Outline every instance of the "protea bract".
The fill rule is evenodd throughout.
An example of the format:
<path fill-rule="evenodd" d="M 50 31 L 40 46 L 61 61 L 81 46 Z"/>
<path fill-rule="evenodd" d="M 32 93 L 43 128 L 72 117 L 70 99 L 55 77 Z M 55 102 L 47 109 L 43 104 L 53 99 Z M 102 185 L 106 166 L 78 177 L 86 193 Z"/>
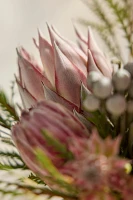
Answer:
<path fill-rule="evenodd" d="M 86 52 L 85 52 L 75 44 L 61 36 L 54 27 L 48 27 L 49 33 L 50 34 L 51 44 L 45 39 L 39 31 L 39 45 L 34 39 L 37 49 L 39 50 L 41 61 L 42 61 L 43 69 L 41 68 L 25 49 L 22 48 L 18 49 L 18 56 L 19 76 L 20 77 L 16 78 L 22 100 L 25 108 L 33 105 L 37 101 L 45 99 L 48 100 L 52 100 L 61 104 L 68 108 L 69 110 L 73 110 L 74 108 L 79 112 L 81 107 L 80 108 L 81 99 L 80 101 L 81 86 L 82 82 L 87 87 L 87 77 L 90 71 L 97 71 L 107 77 L 111 77 L 113 69 L 109 61 L 101 51 L 98 47 L 93 37 L 92 32 L 90 28 L 88 30 L 88 39 L 86 40 L 84 39 L 77 29 L 75 29 L 78 37 L 81 41 L 85 43 L 86 47 Z"/>

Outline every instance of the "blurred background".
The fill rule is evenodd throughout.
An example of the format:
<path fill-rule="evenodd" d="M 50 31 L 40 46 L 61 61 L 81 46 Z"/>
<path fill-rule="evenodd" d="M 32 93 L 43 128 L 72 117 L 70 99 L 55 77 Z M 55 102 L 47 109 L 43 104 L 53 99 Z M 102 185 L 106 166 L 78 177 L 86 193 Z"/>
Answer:
<path fill-rule="evenodd" d="M 70 39 L 74 39 L 75 37 L 72 23 L 72 19 L 79 17 L 84 17 L 88 16 L 88 10 L 86 6 L 79 0 L 20 0 L 1 0 L 0 3 L 0 84 L 6 91 L 10 91 L 11 82 L 14 78 L 14 74 L 17 73 L 16 54 L 16 47 L 21 45 L 23 46 L 34 55 L 37 55 L 36 50 L 33 44 L 32 40 L 33 36 L 37 38 L 37 28 L 39 27 L 47 38 L 48 36 L 46 25 L 46 22 L 50 23 L 55 25 L 62 34 Z"/>

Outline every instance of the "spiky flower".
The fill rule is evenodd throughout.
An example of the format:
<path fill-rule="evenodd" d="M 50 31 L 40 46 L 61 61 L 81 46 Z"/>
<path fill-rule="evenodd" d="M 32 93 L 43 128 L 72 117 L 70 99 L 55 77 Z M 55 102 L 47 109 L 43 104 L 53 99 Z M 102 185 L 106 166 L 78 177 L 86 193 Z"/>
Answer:
<path fill-rule="evenodd" d="M 106 199 L 106 197 L 114 199 L 118 196 L 122 196 L 123 197 L 129 193 L 133 194 L 131 188 L 133 184 L 132 176 L 128 175 L 131 171 L 131 166 L 128 160 L 118 157 L 119 149 L 121 138 L 119 137 L 113 140 L 110 136 L 103 140 L 94 129 L 90 136 L 90 134 L 83 124 L 68 110 L 56 103 L 44 101 L 39 103 L 29 111 L 23 112 L 20 121 L 12 128 L 12 135 L 16 145 L 23 159 L 30 169 L 43 179 L 52 189 L 56 188 L 74 194 L 77 199 Z M 128 183 L 130 183 L 130 187 L 127 187 Z"/>
<path fill-rule="evenodd" d="M 45 152 L 46 155 L 51 159 L 55 166 L 59 169 L 63 169 L 63 165 L 67 160 L 71 160 L 73 157 L 72 153 L 69 153 L 69 144 L 71 147 L 71 141 L 80 138 L 89 138 L 89 133 L 85 126 L 75 117 L 73 115 L 70 111 L 67 110 L 59 104 L 51 102 L 44 101 L 38 103 L 34 108 L 29 111 L 31 112 L 25 111 L 23 112 L 21 118 L 20 122 L 13 127 L 12 131 L 14 140 L 24 160 L 27 165 L 31 169 L 38 174 L 42 175 L 46 174 L 37 163 L 36 159 L 35 150 L 40 149 Z M 78 153 L 78 148 L 77 151 Z"/>
<path fill-rule="evenodd" d="M 51 44 L 45 39 L 39 31 L 39 44 L 35 43 L 39 51 L 43 67 L 40 67 L 34 59 L 28 54 L 26 50 L 22 48 L 18 49 L 18 56 L 19 76 L 20 77 L 16 78 L 22 100 L 25 108 L 28 107 L 28 108 L 35 104 L 35 102 L 43 99 L 50 100 L 57 102 L 72 110 L 75 108 L 78 112 L 82 108 L 80 107 L 81 99 L 80 101 L 81 86 L 82 82 L 87 87 L 87 77 L 89 72 L 94 70 L 99 72 L 107 77 L 111 77 L 113 69 L 109 61 L 101 51 L 98 47 L 93 37 L 91 29 L 88 30 L 88 39 L 86 42 L 88 50 L 87 54 L 84 52 L 75 44 L 61 36 L 54 27 L 48 27 L 49 33 L 50 34 Z"/>
<path fill-rule="evenodd" d="M 80 45 L 80 48 L 60 35 L 55 28 L 47 26 L 50 34 L 51 44 L 39 33 L 39 44 L 34 40 L 39 51 L 43 67 L 42 69 L 31 56 L 22 47 L 18 51 L 18 55 L 19 77 L 16 79 L 24 106 L 27 110 L 23 112 L 20 121 L 12 129 L 12 135 L 16 145 L 26 165 L 53 189 L 69 192 L 77 199 L 86 200 L 90 199 L 94 200 L 111 199 L 126 199 L 126 196 L 132 196 L 133 179 L 129 174 L 132 170 L 132 163 L 128 159 L 133 157 L 132 147 L 133 145 L 133 120 L 132 116 L 133 110 L 133 94 L 132 90 L 133 80 L 133 71 L 132 69 L 133 63 L 129 63 L 122 67 L 113 68 L 113 67 L 95 43 L 91 30 L 88 30 L 88 39 L 86 40 L 79 31 L 75 28 L 76 33 L 78 37 L 86 46 L 86 51 Z"/>

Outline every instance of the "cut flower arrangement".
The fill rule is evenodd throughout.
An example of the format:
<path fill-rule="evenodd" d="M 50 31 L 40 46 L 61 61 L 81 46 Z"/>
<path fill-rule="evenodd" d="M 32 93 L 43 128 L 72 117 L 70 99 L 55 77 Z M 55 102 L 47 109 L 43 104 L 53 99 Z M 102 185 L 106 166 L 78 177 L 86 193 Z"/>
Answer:
<path fill-rule="evenodd" d="M 0 156 L 8 159 L 0 162 L 0 170 L 29 170 L 29 176 L 15 182 L 10 182 L 0 181 L 0 185 L 4 182 L 7 186 L 6 190 L 1 189 L 0 192 L 4 194 L 20 195 L 24 193 L 35 195 L 36 199 L 39 197 L 45 198 L 60 197 L 64 199 L 91 200 L 133 200 L 133 171 L 132 167 L 133 149 L 133 63 L 129 62 L 125 64 L 117 62 L 114 66 L 97 45 L 90 27 L 88 30 L 88 38 L 85 38 L 75 27 L 75 31 L 79 41 L 84 44 L 84 48 L 78 46 L 65 38 L 52 26 L 48 26 L 51 43 L 45 39 L 40 31 L 38 31 L 39 38 L 38 43 L 34 38 L 34 42 L 40 54 L 42 65 L 41 67 L 32 56 L 23 48 L 17 49 L 19 75 L 15 76 L 23 106 L 13 104 L 2 90 L 0 93 L 0 101 L 1 109 L 0 122 L 3 132 L 1 136 L 1 141 L 12 147 L 10 151 L 0 151 Z M 14 186 L 15 190 L 9 187 Z M 11 130 L 11 135 L 7 130 Z"/>

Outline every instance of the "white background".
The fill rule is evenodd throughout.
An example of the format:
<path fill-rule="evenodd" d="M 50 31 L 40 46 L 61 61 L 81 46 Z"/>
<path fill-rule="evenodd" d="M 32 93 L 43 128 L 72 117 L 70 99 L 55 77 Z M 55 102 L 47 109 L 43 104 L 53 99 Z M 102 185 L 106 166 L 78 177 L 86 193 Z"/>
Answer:
<path fill-rule="evenodd" d="M 35 55 L 36 55 L 36 49 L 35 49 L 32 41 L 32 37 L 37 37 L 37 27 L 41 28 L 42 32 L 48 37 L 47 29 L 46 26 L 46 22 L 50 23 L 56 26 L 62 34 L 70 39 L 74 39 L 75 37 L 71 20 L 82 16 L 88 16 L 88 10 L 83 4 L 80 0 L 0 0 L 0 87 L 3 87 L 9 94 L 10 90 L 10 83 L 14 78 L 14 74 L 17 74 L 16 53 L 16 47 L 23 45 L 24 47 Z M 5 178 L 8 180 L 12 180 L 8 174 L 4 172 L 0 172 L 1 179 Z M 0 195 L 0 199 L 7 200 L 11 199 L 10 195 L 4 197 Z M 17 172 L 15 177 L 21 175 Z M 27 199 L 23 197 L 21 198 L 15 198 L 18 199 Z M 3 147 L 1 143 L 1 148 Z"/>
<path fill-rule="evenodd" d="M 36 53 L 35 49 L 32 43 L 32 37 L 37 37 L 37 28 L 39 27 L 46 35 L 48 37 L 46 25 L 46 22 L 54 24 L 62 34 L 70 39 L 74 39 L 74 33 L 71 20 L 79 17 L 88 16 L 88 10 L 83 3 L 79 0 L 0 0 L 0 85 L 9 92 L 10 86 L 10 82 L 14 77 L 14 73 L 17 73 L 16 54 L 16 47 L 22 45 L 35 55 Z"/>

